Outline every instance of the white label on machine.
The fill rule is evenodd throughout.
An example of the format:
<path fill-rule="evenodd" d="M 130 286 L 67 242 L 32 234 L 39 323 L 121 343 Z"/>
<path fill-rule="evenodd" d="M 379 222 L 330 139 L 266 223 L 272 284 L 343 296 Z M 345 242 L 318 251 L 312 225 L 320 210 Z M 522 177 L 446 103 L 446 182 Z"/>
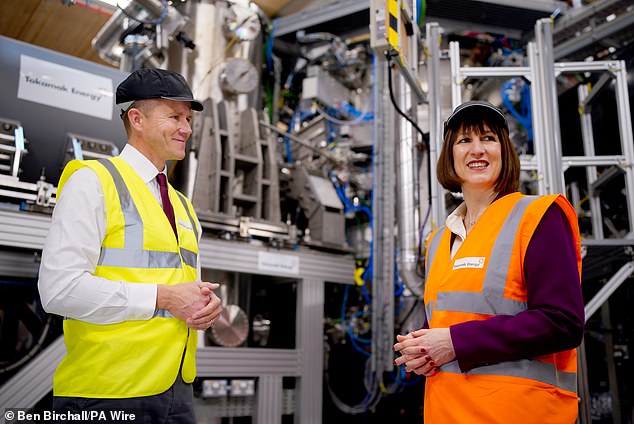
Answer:
<path fill-rule="evenodd" d="M 111 79 L 21 54 L 20 63 L 20 76 L 18 88 L 18 98 L 103 119 L 112 120 L 113 100 L 113 83 Z"/>
<path fill-rule="evenodd" d="M 300 257 L 276 253 L 258 252 L 258 269 L 260 270 L 273 272 L 277 273 L 281 272 L 293 274 L 299 274 Z"/>

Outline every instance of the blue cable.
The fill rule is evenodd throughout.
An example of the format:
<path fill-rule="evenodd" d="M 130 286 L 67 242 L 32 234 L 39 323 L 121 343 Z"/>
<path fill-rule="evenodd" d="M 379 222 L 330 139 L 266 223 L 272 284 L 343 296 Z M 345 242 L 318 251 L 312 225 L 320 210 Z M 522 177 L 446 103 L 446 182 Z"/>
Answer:
<path fill-rule="evenodd" d="M 370 356 L 370 353 L 368 352 L 361 346 L 357 343 L 365 343 L 369 344 L 371 340 L 361 338 L 353 334 L 350 329 L 346 321 L 345 316 L 345 307 L 347 302 L 349 291 L 349 285 L 345 286 L 341 312 L 341 318 L 342 324 L 346 328 L 346 332 L 350 339 L 352 345 L 354 349 L 365 356 Z M 353 316 L 353 318 L 357 316 L 358 313 Z"/>
<path fill-rule="evenodd" d="M 399 367 L 398 372 L 398 377 L 393 377 L 398 384 L 404 387 L 412 386 L 416 384 L 421 380 L 422 376 L 418 375 L 417 376 L 416 378 L 410 381 L 406 381 L 407 375 L 403 367 Z"/>
<path fill-rule="evenodd" d="M 360 337 L 352 333 L 349 326 L 347 327 L 348 331 L 351 337 L 352 338 L 353 338 L 357 341 L 364 343 L 371 343 L 371 339 L 368 339 Z M 362 316 L 366 314 L 364 311 L 358 311 L 352 316 L 350 320 L 352 321 L 352 319 Z"/>
<path fill-rule="evenodd" d="M 267 60 L 267 64 L 269 69 L 273 69 L 272 56 L 273 46 L 274 34 L 278 26 L 279 20 L 275 19 L 273 23 L 273 26 L 269 35 L 269 39 L 267 41 L 266 52 Z"/>
<path fill-rule="evenodd" d="M 508 95 L 508 91 L 512 90 L 512 80 L 508 80 L 502 86 L 500 93 L 503 104 L 508 111 L 519 121 L 522 126 L 526 129 L 529 141 L 533 142 L 532 116 L 530 94 L 530 89 L 526 83 L 520 90 L 520 96 L 521 100 L 520 105 L 520 112 L 517 111 L 510 99 Z"/>
<path fill-rule="evenodd" d="M 357 344 L 354 339 L 350 338 L 351 343 L 355 349 L 356 350 L 363 355 L 368 357 L 371 355 L 370 352 L 367 351 Z"/>
<path fill-rule="evenodd" d="M 329 108 L 328 113 L 329 115 L 333 115 L 332 111 L 347 115 L 355 119 L 361 119 L 361 122 L 365 122 L 374 120 L 374 112 L 366 112 L 357 110 L 353 105 L 347 102 L 344 102 L 340 109 L 333 109 Z"/>
<path fill-rule="evenodd" d="M 422 0 L 417 0 L 416 4 L 417 8 L 416 6 L 417 13 L 416 14 L 416 19 L 415 19 L 418 26 L 420 26 L 421 22 L 420 21 L 421 16 Z"/>
<path fill-rule="evenodd" d="M 330 172 L 331 181 L 340 199 L 344 204 L 344 213 L 355 212 L 362 212 L 366 214 L 369 220 L 368 223 L 371 229 L 373 225 L 373 216 L 371 211 L 368 207 L 361 205 L 357 206 L 352 204 L 348 198 L 344 195 L 344 189 L 340 187 L 333 173 Z M 362 276 L 364 282 L 371 281 L 373 276 L 373 257 L 372 253 L 368 259 L 368 264 Z M 362 293 L 366 302 L 369 304 L 373 303 L 367 291 L 366 287 L 367 283 L 362 286 Z M 372 248 L 372 243 L 370 247 Z"/>
<path fill-rule="evenodd" d="M 291 163 L 293 162 L 291 149 L 290 140 L 288 137 L 285 137 L 285 141 L 286 161 L 287 163 Z M 287 133 L 289 133 L 290 134 L 294 125 L 295 116 L 296 116 L 297 111 L 296 109 L 291 117 L 288 128 Z"/>
<path fill-rule="evenodd" d="M 306 119 L 315 115 L 315 113 L 309 110 L 309 111 L 305 113 L 302 106 L 301 102 L 294 111 L 291 117 L 287 131 L 288 134 L 291 134 L 295 125 L 295 121 L 299 118 L 299 125 Z M 286 160 L 288 164 L 293 162 L 290 139 L 287 137 L 284 138 L 285 146 L 285 150 Z"/>
<path fill-rule="evenodd" d="M 349 289 L 349 285 L 347 283 L 345 286 L 343 299 L 341 311 L 341 321 L 345 326 L 345 308 L 347 301 Z"/>

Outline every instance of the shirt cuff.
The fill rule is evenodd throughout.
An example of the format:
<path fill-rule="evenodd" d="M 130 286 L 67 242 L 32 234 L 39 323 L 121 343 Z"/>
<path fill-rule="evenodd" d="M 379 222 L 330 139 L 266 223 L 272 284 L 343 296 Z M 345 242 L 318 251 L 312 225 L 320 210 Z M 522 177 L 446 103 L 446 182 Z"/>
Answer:
<path fill-rule="evenodd" d="M 128 283 L 128 320 L 147 320 L 153 317 L 156 308 L 157 288 L 156 284 L 142 284 Z"/>

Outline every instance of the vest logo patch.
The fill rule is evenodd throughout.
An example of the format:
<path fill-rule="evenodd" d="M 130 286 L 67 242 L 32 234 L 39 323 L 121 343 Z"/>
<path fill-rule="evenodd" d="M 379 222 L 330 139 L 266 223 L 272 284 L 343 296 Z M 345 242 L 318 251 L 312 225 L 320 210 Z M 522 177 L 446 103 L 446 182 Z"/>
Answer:
<path fill-rule="evenodd" d="M 483 268 L 485 263 L 486 257 L 466 257 L 462 258 L 454 260 L 453 270 L 469 268 L 475 269 L 479 269 Z"/>

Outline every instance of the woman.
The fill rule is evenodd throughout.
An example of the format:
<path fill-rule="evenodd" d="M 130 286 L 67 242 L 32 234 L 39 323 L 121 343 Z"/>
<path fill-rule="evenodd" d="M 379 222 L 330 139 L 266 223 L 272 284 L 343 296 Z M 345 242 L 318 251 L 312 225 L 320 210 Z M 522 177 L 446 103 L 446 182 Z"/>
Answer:
<path fill-rule="evenodd" d="M 465 200 L 446 218 L 446 226 L 432 233 L 427 242 L 425 303 L 426 321 L 424 328 L 398 337 L 393 349 L 401 354 L 395 361 L 395 365 L 404 365 L 406 370 L 427 376 L 424 405 L 425 424 L 448 423 L 533 423 L 537 424 L 574 423 L 577 416 L 576 371 L 576 348 L 582 340 L 584 324 L 584 307 L 580 284 L 581 256 L 577 217 L 570 203 L 561 195 L 525 196 L 518 192 L 520 163 L 509 137 L 508 125 L 502 112 L 488 102 L 471 101 L 458 106 L 445 123 L 444 143 L 436 171 L 441 185 L 451 192 L 462 192 Z"/>

